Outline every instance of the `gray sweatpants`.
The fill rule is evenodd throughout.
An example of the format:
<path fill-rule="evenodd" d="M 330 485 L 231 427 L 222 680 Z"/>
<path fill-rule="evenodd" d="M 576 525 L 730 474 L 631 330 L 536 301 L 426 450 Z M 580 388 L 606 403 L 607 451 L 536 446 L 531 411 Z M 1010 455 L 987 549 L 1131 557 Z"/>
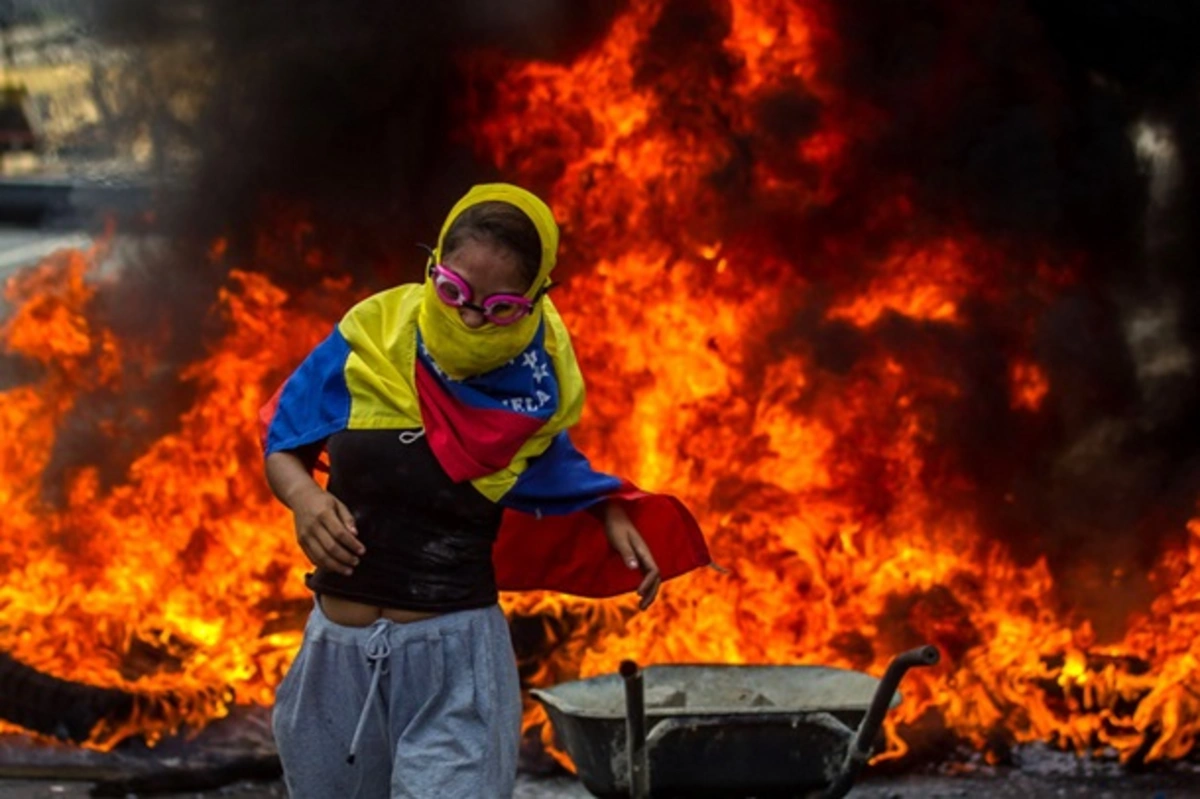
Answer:
<path fill-rule="evenodd" d="M 510 797 L 514 789 L 521 720 L 519 681 L 507 623 L 499 607 L 457 612 L 401 625 L 381 618 L 368 627 L 347 627 L 330 622 L 317 604 L 309 618 L 300 651 L 277 691 L 272 724 L 291 799 L 462 799 Z"/>

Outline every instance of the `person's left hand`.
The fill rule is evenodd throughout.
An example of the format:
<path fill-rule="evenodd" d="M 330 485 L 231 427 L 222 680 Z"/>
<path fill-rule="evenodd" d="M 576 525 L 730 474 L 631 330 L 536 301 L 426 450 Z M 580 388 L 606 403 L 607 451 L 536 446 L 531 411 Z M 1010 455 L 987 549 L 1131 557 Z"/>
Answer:
<path fill-rule="evenodd" d="M 646 575 L 636 591 L 640 598 L 639 607 L 642 611 L 650 606 L 656 598 L 661 582 L 659 569 L 649 549 L 621 504 L 615 501 L 607 501 L 604 510 L 605 531 L 610 544 L 621 556 L 627 566 L 632 569 L 642 568 Z"/>

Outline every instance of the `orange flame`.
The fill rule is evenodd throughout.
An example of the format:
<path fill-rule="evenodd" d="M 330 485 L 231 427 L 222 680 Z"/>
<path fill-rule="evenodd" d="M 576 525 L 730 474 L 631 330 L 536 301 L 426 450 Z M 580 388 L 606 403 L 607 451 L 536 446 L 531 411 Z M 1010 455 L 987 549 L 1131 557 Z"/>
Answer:
<path fill-rule="evenodd" d="M 479 61 L 473 66 L 498 79 L 486 116 L 478 109 L 473 135 L 481 153 L 514 179 L 551 185 L 550 199 L 566 230 L 564 261 L 590 261 L 559 297 L 590 383 L 589 408 L 577 440 L 599 466 L 683 498 L 697 513 L 727 574 L 706 571 L 670 584 L 652 611 L 637 615 L 630 598 L 598 603 L 543 593 L 504 596 L 505 610 L 540 623 L 546 641 L 524 672 L 533 686 L 610 671 L 626 656 L 643 662 L 822 663 L 880 672 L 893 653 L 921 642 L 941 646 L 945 665 L 908 678 L 904 703 L 889 721 L 889 758 L 906 752 L 905 731 L 929 713 L 980 751 L 1001 743 L 1046 741 L 1081 752 L 1177 759 L 1192 749 L 1200 717 L 1200 521 L 1190 525 L 1186 547 L 1164 553 L 1154 573 L 1162 592 L 1118 642 L 1099 645 L 1088 624 L 1057 610 L 1054 580 L 1044 560 L 1020 567 L 1001 545 L 982 536 L 966 480 L 941 486 L 961 501 L 947 502 L 923 479 L 937 402 L 961 392 L 937 367 L 867 356 L 839 375 L 819 369 L 806 346 L 781 347 L 799 313 L 816 306 L 824 318 L 866 330 L 891 316 L 950 327 L 968 325 L 967 298 L 999 303 L 1000 255 L 966 234 L 894 244 L 854 264 L 868 282 L 808 277 L 803 254 L 771 252 L 749 234 L 723 232 L 724 201 L 713 179 L 738 156 L 733 142 L 756 125 L 749 108 L 781 86 L 800 85 L 823 102 L 818 126 L 784 153 L 768 153 L 749 168 L 748 209 L 807 208 L 832 202 L 851 142 L 870 135 L 871 111 L 822 84 L 816 45 L 832 37 L 819 1 L 735 0 L 720 48 L 732 72 L 697 98 L 642 77 L 633 59 L 664 8 L 659 0 L 633 0 L 603 42 L 568 65 Z M 42 480 L 64 418 L 98 387 L 118 391 L 146 365 L 89 314 L 101 252 L 60 254 L 8 284 L 15 311 L 0 333 L 4 348 L 41 366 L 38 381 L 0 393 L 3 513 L 0 517 L 0 650 L 58 677 L 129 690 L 139 698 L 138 715 L 126 725 L 97 730 L 91 745 L 104 747 L 136 731 L 152 739 L 224 715 L 233 703 L 267 704 L 299 641 L 298 623 L 308 604 L 301 578 L 305 568 L 286 515 L 263 486 L 253 419 L 266 394 L 355 297 L 347 282 L 324 282 L 313 298 L 289 297 L 254 271 L 235 271 L 218 307 L 228 329 L 183 377 L 196 389 L 193 405 L 134 464 L 125 483 L 103 492 L 94 469 L 73 474 L 61 506 L 44 500 Z M 1012 404 L 1035 414 L 1053 387 L 1028 357 L 1009 366 Z M 907 197 L 894 196 L 863 217 L 913 214 Z M 263 256 L 319 266 L 325 256 L 284 248 Z M 1051 293 L 1066 272 L 1038 264 L 1038 287 Z M 849 245 L 821 259 L 858 257 Z M 545 718 L 531 706 L 530 726 Z"/>
<path fill-rule="evenodd" d="M 303 565 L 277 506 L 264 494 L 253 424 L 269 375 L 278 378 L 281 362 L 295 362 L 328 331 L 328 320 L 284 310 L 285 295 L 257 274 L 235 273 L 220 302 L 231 326 L 217 347 L 181 377 L 197 386 L 197 402 L 180 419 L 177 431 L 157 441 L 131 466 L 128 483 L 102 494 L 94 468 L 73 474 L 63 507 L 50 507 L 44 499 L 41 473 L 49 461 L 61 421 L 84 392 L 104 385 L 119 390 L 126 364 L 112 334 L 89 323 L 88 306 L 97 289 L 86 278 L 104 250 L 57 254 L 36 270 L 11 280 L 6 297 L 18 307 L 1 332 L 6 351 L 37 360 L 44 372 L 37 383 L 5 391 L 0 400 L 0 423 L 3 431 L 4 517 L 0 524 L 0 565 L 6 576 L 0 587 L 0 648 L 31 666 L 66 679 L 132 691 L 139 699 L 137 715 L 121 728 L 95 730 L 94 744 L 103 748 L 137 731 L 152 741 L 183 723 L 198 724 L 224 715 L 233 701 L 267 704 L 300 638 L 294 623 L 275 633 L 291 602 L 303 602 Z"/>
<path fill-rule="evenodd" d="M 1033 411 L 1037 411 L 1050 388 L 1048 379 L 1043 370 L 1035 362 L 1020 360 L 1016 360 L 1011 364 L 1010 371 L 1011 390 L 1013 407 Z"/>
<path fill-rule="evenodd" d="M 822 2 L 734 1 L 720 53 L 735 75 L 717 89 L 704 65 L 683 64 L 654 84 L 636 73 L 665 4 L 635 1 L 604 42 L 569 65 L 480 62 L 480 68 L 502 76 L 489 99 L 491 114 L 476 130 L 479 151 L 520 180 L 551 180 L 553 205 L 597 265 L 574 282 L 564 304 L 592 385 L 590 416 L 581 438 L 600 463 L 684 497 L 700 514 L 717 558 L 733 575 L 704 573 L 669 588 L 662 608 L 620 620 L 590 617 L 587 605 L 567 598 L 510 597 L 510 611 L 560 614 L 574 622 L 537 680 L 613 671 L 619 661 L 826 662 L 879 672 L 893 653 L 921 641 L 937 643 L 949 657 L 946 667 L 911 679 L 905 704 L 890 725 L 890 757 L 907 748 L 896 731 L 934 709 L 950 729 L 982 750 L 996 742 L 1049 741 L 1081 751 L 1117 751 L 1121 756 L 1178 757 L 1192 747 L 1198 674 L 1192 634 L 1160 635 L 1164 624 L 1192 630 L 1200 619 L 1177 588 L 1165 592 L 1119 645 L 1098 646 L 1088 624 L 1056 612 L 1054 582 L 1044 561 L 1021 569 L 997 543 L 984 539 L 971 512 L 939 501 L 922 480 L 924 444 L 932 438 L 931 403 L 960 394 L 959 387 L 937 371 L 881 358 L 835 379 L 815 368 L 804 348 L 767 358 L 799 310 L 822 301 L 826 318 L 869 329 L 889 314 L 929 324 L 964 325 L 963 300 L 1003 302 L 1004 256 L 966 234 L 894 245 L 865 261 L 849 246 L 825 256 L 856 258 L 855 272 L 873 275 L 864 285 L 827 277 L 819 287 L 804 279 L 803 254 L 776 254 L 752 241 L 722 239 L 719 209 L 731 216 L 713 182 L 736 158 L 730 143 L 751 134 L 758 102 L 797 84 L 822 102 L 821 119 L 792 152 L 819 170 L 803 177 L 768 149 L 753 163 L 746 202 L 757 210 L 825 204 L 834 199 L 849 141 L 870 136 L 871 111 L 822 83 L 815 45 L 832 37 Z M 1036 413 L 1051 387 L 1031 358 L 1019 358 L 1009 367 L 1013 406 Z M 1036 262 L 1034 296 L 1046 296 L 1071 280 L 1069 257 L 1058 268 Z M 1163 555 L 1163 572 L 1189 575 L 1199 551 L 1193 535 L 1186 550 Z M 908 199 L 897 196 L 866 213 L 863 224 L 914 213 Z"/>

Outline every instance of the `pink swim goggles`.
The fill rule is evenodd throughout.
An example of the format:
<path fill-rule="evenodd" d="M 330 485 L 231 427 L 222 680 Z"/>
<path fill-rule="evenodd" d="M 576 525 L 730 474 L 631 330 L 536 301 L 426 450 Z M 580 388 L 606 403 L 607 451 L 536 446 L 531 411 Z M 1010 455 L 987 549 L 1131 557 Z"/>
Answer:
<path fill-rule="evenodd" d="M 430 272 L 437 295 L 444 304 L 456 308 L 473 310 L 482 314 L 487 321 L 498 326 L 505 326 L 515 323 L 533 311 L 534 301 L 523 296 L 510 294 L 496 294 L 488 296 L 478 305 L 471 302 L 473 293 L 471 287 L 462 277 L 443 265 L 435 264 L 430 267 Z"/>

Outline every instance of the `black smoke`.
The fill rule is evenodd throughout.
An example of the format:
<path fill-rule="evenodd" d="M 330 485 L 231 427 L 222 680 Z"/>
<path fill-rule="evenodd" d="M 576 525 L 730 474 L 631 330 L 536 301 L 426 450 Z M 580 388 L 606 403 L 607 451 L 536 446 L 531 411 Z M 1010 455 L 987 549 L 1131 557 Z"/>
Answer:
<path fill-rule="evenodd" d="M 614 0 L 568 3 L 546 0 L 516 5 L 497 2 L 397 3 L 315 0 L 244 3 L 225 0 L 162 3 L 151 0 L 106 0 L 91 7 L 92 23 L 100 41 L 133 51 L 134 61 L 185 60 L 202 76 L 190 93 L 197 110 L 163 149 L 179 152 L 184 163 L 173 176 L 174 202 L 166 202 L 162 227 L 173 236 L 205 249 L 217 235 L 227 237 L 236 253 L 252 253 L 254 237 L 282 211 L 302 213 L 315 224 L 313 246 L 336 253 L 340 268 L 370 281 L 393 279 L 415 243 L 435 233 L 444 209 L 471 181 L 486 175 L 463 135 L 462 108 L 466 86 L 461 67 L 464 54 L 490 48 L 516 56 L 567 57 L 601 31 L 619 4 Z M 290 279 L 285 265 L 263 265 L 283 281 Z M 164 105 L 173 87 L 163 88 Z"/>
<path fill-rule="evenodd" d="M 954 501 L 948 475 L 965 470 L 977 487 L 968 501 L 977 505 L 982 494 L 985 524 L 1027 563 L 1044 554 L 1056 574 L 1065 606 L 1092 618 L 1105 636 L 1121 631 L 1126 614 L 1162 588 L 1145 583 L 1145 575 L 1164 547 L 1180 541 L 1200 491 L 1200 428 L 1194 423 L 1200 403 L 1197 374 L 1200 288 L 1192 230 L 1196 224 L 1197 100 L 1200 54 L 1188 39 L 1200 12 L 1187 2 L 991 2 L 964 4 L 926 0 L 834 4 L 842 51 L 827 54 L 842 87 L 885 112 L 886 126 L 850 160 L 863 170 L 829 215 L 830 225 L 851 225 L 881 188 L 907 182 L 924 221 L 874 233 L 885 241 L 927 235 L 933 219 L 936 231 L 974 231 L 1004 250 L 1011 263 L 991 276 L 1006 301 L 966 303 L 967 328 L 953 332 L 896 318 L 875 329 L 872 343 L 904 361 L 933 365 L 968 390 L 957 400 L 933 404 L 938 436 L 927 463 L 928 479 Z M 1029 351 L 1050 377 L 1051 393 L 1037 415 L 1011 409 L 1006 371 L 1012 355 Z M 1174 193 L 1152 201 L 1152 176 L 1134 143 L 1146 124 L 1167 132 L 1177 151 Z M 1033 300 L 1034 265 L 1049 252 L 1074 258 L 1075 281 L 1046 302 Z M 1035 304 L 1033 336 L 1018 324 Z M 825 329 L 814 334 L 817 340 L 853 334 Z"/>

